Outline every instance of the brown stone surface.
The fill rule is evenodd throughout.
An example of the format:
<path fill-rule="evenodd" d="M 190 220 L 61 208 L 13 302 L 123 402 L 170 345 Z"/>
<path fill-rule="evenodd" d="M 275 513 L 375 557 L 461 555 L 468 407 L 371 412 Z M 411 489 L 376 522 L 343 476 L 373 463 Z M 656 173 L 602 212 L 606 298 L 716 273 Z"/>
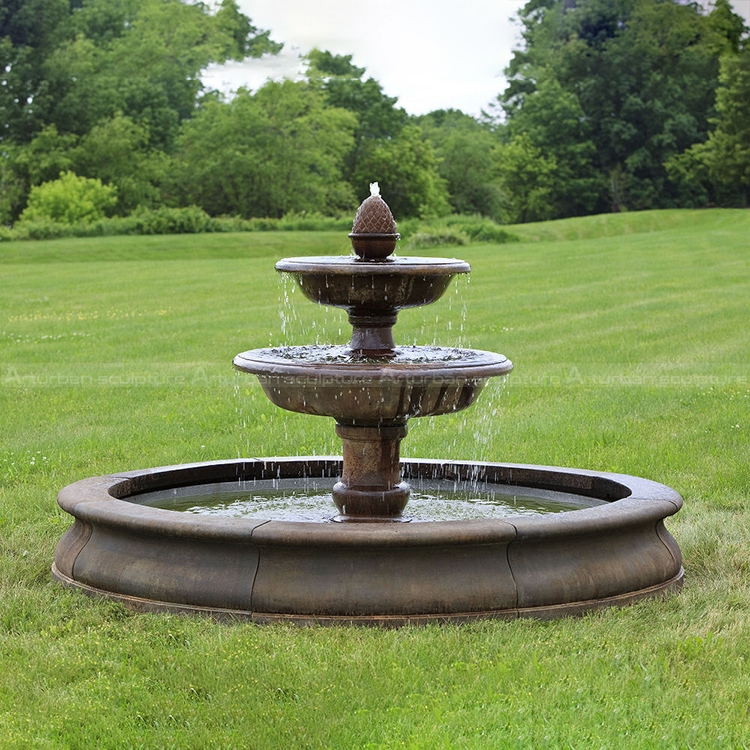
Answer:
<path fill-rule="evenodd" d="M 352 234 L 394 234 L 397 230 L 396 222 L 388 205 L 379 195 L 375 196 L 371 195 L 362 202 L 355 216 L 352 229 Z"/>
<path fill-rule="evenodd" d="M 407 460 L 403 465 L 405 477 L 445 478 L 460 482 L 483 481 L 570 491 L 610 500 L 601 506 L 541 517 L 422 523 L 314 523 L 216 518 L 139 506 L 138 493 L 196 484 L 281 477 L 337 476 L 343 468 L 339 459 L 311 458 L 218 461 L 86 479 L 64 488 L 58 497 L 61 507 L 76 518 L 76 524 L 91 530 L 89 534 L 66 533 L 57 545 L 53 573 L 59 581 L 88 593 L 114 598 L 137 610 L 162 610 L 268 622 L 383 625 L 532 616 L 550 618 L 626 604 L 679 589 L 683 575 L 680 550 L 662 522 L 681 508 L 681 497 L 668 487 L 637 477 L 560 468 L 505 464 Z"/>

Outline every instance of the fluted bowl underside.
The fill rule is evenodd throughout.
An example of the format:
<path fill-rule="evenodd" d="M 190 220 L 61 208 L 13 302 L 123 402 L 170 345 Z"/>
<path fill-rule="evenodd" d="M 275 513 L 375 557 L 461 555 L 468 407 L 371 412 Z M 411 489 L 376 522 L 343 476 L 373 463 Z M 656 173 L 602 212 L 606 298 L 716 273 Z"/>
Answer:
<path fill-rule="evenodd" d="M 454 259 L 398 257 L 377 261 L 368 261 L 348 256 L 319 256 L 283 259 L 276 264 L 276 270 L 292 274 L 305 296 L 318 304 L 348 309 L 357 308 L 393 309 L 397 310 L 431 304 L 441 297 L 455 275 L 470 272 L 470 265 L 464 261 Z"/>
<path fill-rule="evenodd" d="M 333 417 L 342 422 L 374 423 L 450 413 L 465 409 L 473 403 L 489 377 L 505 375 L 512 370 L 512 364 L 504 355 L 478 350 L 455 349 L 443 347 L 402 347 L 397 349 L 396 356 L 388 361 L 352 357 L 344 346 L 302 346 L 251 350 L 237 355 L 234 360 L 234 368 L 256 375 L 268 398 L 277 406 L 295 412 Z"/>

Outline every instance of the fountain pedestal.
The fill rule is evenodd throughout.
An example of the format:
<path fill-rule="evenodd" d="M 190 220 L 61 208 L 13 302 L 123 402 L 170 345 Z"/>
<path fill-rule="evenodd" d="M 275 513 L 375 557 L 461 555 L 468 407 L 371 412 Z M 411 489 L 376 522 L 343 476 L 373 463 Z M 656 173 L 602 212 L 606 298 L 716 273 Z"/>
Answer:
<path fill-rule="evenodd" d="M 332 492 L 334 502 L 340 513 L 338 521 L 377 521 L 390 519 L 399 520 L 409 498 L 409 484 L 401 481 L 400 460 L 400 443 L 407 433 L 406 422 L 384 426 L 365 426 L 336 424 L 336 434 L 342 439 L 343 453 L 343 467 L 341 481 L 335 485 Z"/>
<path fill-rule="evenodd" d="M 374 312 L 366 310 L 355 310 L 349 313 L 348 319 L 353 328 L 349 349 L 352 355 L 365 358 L 378 358 L 385 359 L 392 358 L 396 353 L 396 346 L 392 330 L 397 320 L 397 310 L 378 311 Z"/>

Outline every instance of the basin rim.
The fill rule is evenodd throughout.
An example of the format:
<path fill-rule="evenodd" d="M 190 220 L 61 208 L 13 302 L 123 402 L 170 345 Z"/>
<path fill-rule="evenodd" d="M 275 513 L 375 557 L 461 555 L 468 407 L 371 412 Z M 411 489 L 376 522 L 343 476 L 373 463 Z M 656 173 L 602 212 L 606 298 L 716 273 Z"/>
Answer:
<path fill-rule="evenodd" d="M 355 276 L 390 275 L 421 275 L 426 276 L 466 274 L 472 270 L 468 262 L 454 258 L 405 256 L 392 256 L 386 259 L 376 260 L 362 259 L 356 256 L 302 256 L 285 258 L 274 264 L 277 271 L 287 273 Z"/>
<path fill-rule="evenodd" d="M 296 360 L 275 355 L 275 348 L 260 348 L 239 353 L 233 360 L 234 369 L 266 377 L 297 377 L 314 379 L 322 377 L 339 384 L 355 377 L 357 384 L 365 381 L 371 383 L 386 383 L 390 381 L 447 380 L 459 378 L 463 380 L 478 380 L 509 373 L 513 368 L 511 361 L 502 354 L 481 350 L 463 349 L 463 353 L 472 357 L 468 362 L 458 359 L 409 363 L 398 363 L 387 361 L 316 362 L 311 360 Z M 431 347 L 432 351 L 438 350 L 455 351 L 447 347 Z M 282 347 L 293 352 L 295 348 L 306 349 L 307 347 Z M 322 352 L 327 348 L 341 348 L 320 346 Z"/>
<path fill-rule="evenodd" d="M 332 546 L 423 546 L 519 540 L 546 540 L 571 536 L 604 533 L 610 530 L 650 524 L 678 512 L 683 500 L 675 490 L 657 482 L 623 474 L 557 467 L 487 462 L 468 462 L 415 459 L 401 461 L 405 478 L 454 478 L 459 481 L 471 475 L 506 478 L 492 483 L 561 490 L 596 497 L 606 491 L 618 497 L 602 505 L 556 514 L 522 518 L 434 521 L 406 524 L 344 524 L 213 517 L 143 506 L 131 499 L 142 493 L 161 489 L 255 478 L 337 476 L 341 466 L 340 457 L 279 457 L 225 460 L 158 467 L 82 479 L 63 488 L 57 498 L 62 509 L 82 521 L 96 525 L 115 527 L 138 533 L 241 543 L 258 543 L 259 534 L 267 544 L 295 545 L 313 542 Z"/>

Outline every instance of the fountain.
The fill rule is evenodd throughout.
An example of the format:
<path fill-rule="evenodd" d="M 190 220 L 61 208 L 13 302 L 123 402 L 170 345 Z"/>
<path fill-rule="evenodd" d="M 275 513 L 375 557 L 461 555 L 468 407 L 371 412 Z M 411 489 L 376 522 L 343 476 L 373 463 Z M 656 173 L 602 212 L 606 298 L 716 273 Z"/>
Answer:
<path fill-rule="evenodd" d="M 664 526 L 664 519 L 678 511 L 683 501 L 674 490 L 646 479 L 610 473 L 501 463 L 400 460 L 400 447 L 410 419 L 453 413 L 471 406 L 490 377 L 504 377 L 513 369 L 506 357 L 491 352 L 443 347 L 397 346 L 392 332 L 400 310 L 435 303 L 456 275 L 470 272 L 469 264 L 455 259 L 393 257 L 398 237 L 394 218 L 375 186 L 357 213 L 351 235 L 355 256 L 283 259 L 276 270 L 292 276 L 308 300 L 346 310 L 353 332 L 348 346 L 300 346 L 249 350 L 234 357 L 235 369 L 255 375 L 269 399 L 281 409 L 334 418 L 343 458 L 260 458 L 163 467 L 81 480 L 61 490 L 58 503 L 76 519 L 57 546 L 52 575 L 64 584 L 121 601 L 136 609 L 203 613 L 254 620 L 395 625 L 418 622 L 520 616 L 555 617 L 634 601 L 679 589 L 683 575 L 679 548 Z"/>

